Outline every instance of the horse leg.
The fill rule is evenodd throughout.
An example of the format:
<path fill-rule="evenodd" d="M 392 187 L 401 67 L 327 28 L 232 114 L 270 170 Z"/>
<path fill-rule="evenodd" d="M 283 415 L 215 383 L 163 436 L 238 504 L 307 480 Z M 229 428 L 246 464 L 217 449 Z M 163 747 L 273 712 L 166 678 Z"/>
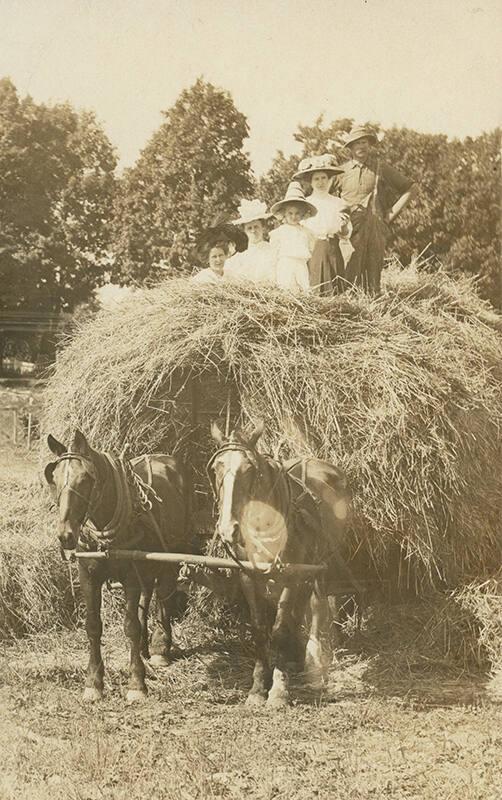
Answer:
<path fill-rule="evenodd" d="M 273 664 L 273 674 L 272 685 L 267 702 L 267 706 L 275 709 L 286 707 L 289 703 L 289 690 L 288 657 L 289 643 L 295 632 L 294 617 L 293 613 L 295 602 L 294 592 L 291 587 L 285 587 L 281 593 L 277 609 L 276 618 L 272 629 L 271 644 Z"/>
<path fill-rule="evenodd" d="M 163 666 L 169 664 L 169 655 L 172 643 L 171 620 L 177 587 L 177 579 L 178 567 L 165 566 L 156 582 L 157 608 L 157 614 L 152 635 L 150 663 L 154 666 Z"/>
<path fill-rule="evenodd" d="M 141 591 L 138 609 L 138 614 L 141 630 L 141 654 L 144 659 L 150 659 L 149 648 L 148 623 L 148 616 L 153 590 L 154 579 L 147 581 L 143 580 L 141 584 Z"/>
<path fill-rule="evenodd" d="M 124 581 L 124 587 L 126 607 L 125 611 L 124 628 L 125 635 L 130 641 L 130 670 L 128 688 L 126 698 L 128 702 L 132 702 L 143 699 L 147 693 L 145 682 L 145 667 L 141 657 L 141 644 L 142 632 L 139 617 L 139 604 L 141 589 L 136 577 L 131 570 Z"/>
<path fill-rule="evenodd" d="M 256 659 L 253 674 L 253 682 L 246 701 L 246 705 L 262 705 L 266 702 L 271 680 L 271 674 L 268 649 L 269 635 L 265 610 L 260 597 L 258 597 L 255 583 L 250 576 L 243 574 L 240 577 L 242 589 L 249 607 Z"/>
<path fill-rule="evenodd" d="M 306 670 L 310 684 L 320 688 L 327 678 L 327 662 L 323 652 L 322 643 L 323 634 L 325 633 L 329 616 L 329 608 L 324 577 L 320 576 L 315 579 L 310 601 L 311 615 L 311 623 L 309 637 L 307 644 L 305 662 Z"/>
<path fill-rule="evenodd" d="M 104 666 L 101 653 L 101 643 L 102 631 L 101 610 L 102 588 L 103 579 L 90 572 L 87 567 L 79 562 L 79 573 L 81 589 L 83 594 L 86 608 L 86 631 L 89 643 L 89 659 L 86 673 L 85 686 L 82 699 L 87 702 L 94 702 L 101 699 L 103 695 Z"/>

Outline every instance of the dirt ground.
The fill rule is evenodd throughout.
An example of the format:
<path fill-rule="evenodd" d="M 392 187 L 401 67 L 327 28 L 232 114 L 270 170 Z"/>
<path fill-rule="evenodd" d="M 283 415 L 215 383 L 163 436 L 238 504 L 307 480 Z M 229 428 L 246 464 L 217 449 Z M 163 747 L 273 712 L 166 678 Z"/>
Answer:
<path fill-rule="evenodd" d="M 127 651 L 119 626 L 105 619 L 104 652 L 107 670 L 105 700 L 91 708 L 81 703 L 86 657 L 85 633 L 81 630 L 42 634 L 0 645 L 0 800 L 139 800 L 146 797 L 158 800 L 190 800 L 210 798 L 255 798 L 259 800 L 379 800 L 500 800 L 502 782 L 502 706 L 491 702 L 483 675 L 456 673 L 431 665 L 386 661 L 362 648 L 340 651 L 330 673 L 329 686 L 321 693 L 310 692 L 299 680 L 293 687 L 292 707 L 279 713 L 243 706 L 252 666 L 248 649 L 208 631 L 201 641 L 184 621 L 176 625 L 175 636 L 181 652 L 168 668 L 148 670 L 149 700 L 138 706 L 127 707 L 125 700 Z M 23 483 L 36 475 L 37 456 L 4 446 L 0 452 L 0 480 Z"/>
<path fill-rule="evenodd" d="M 240 657 L 220 643 L 194 649 L 165 669 L 148 672 L 149 699 L 142 705 L 129 708 L 124 702 L 126 650 L 118 631 L 105 641 L 108 671 L 106 699 L 96 706 L 85 707 L 80 700 L 86 651 L 82 632 L 23 641 L 3 650 L 0 660 L 0 744 L 3 766 L 0 782 L 1 800 L 123 800 L 151 797 L 179 800 L 222 798 L 357 800 L 380 798 L 427 800 L 499 800 L 502 781 L 502 708 L 489 704 L 474 686 L 436 683 L 399 691 L 370 685 L 366 676 L 372 665 L 346 655 L 331 673 L 329 688 L 323 695 L 311 695 L 300 686 L 295 687 L 292 708 L 279 712 L 251 709 L 243 705 L 251 664 L 247 656 Z"/>

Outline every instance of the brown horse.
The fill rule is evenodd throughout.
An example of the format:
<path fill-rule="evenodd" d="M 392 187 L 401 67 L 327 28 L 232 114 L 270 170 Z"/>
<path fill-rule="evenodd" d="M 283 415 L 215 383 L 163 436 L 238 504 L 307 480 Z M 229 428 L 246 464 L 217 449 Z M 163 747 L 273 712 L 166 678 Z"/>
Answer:
<path fill-rule="evenodd" d="M 131 549 L 165 551 L 186 550 L 188 539 L 186 487 L 181 466 L 174 457 L 162 454 L 146 455 L 133 459 L 130 463 L 93 449 L 81 432 L 77 430 L 69 450 L 49 434 L 48 445 L 58 459 L 45 467 L 45 476 L 59 510 L 59 539 L 64 556 L 76 551 L 116 550 Z M 106 579 L 122 582 L 126 603 L 124 630 L 130 641 L 130 672 L 127 696 L 129 702 L 143 698 L 146 694 L 144 657 L 149 658 L 147 622 L 148 608 L 155 585 L 158 611 L 151 640 L 151 663 L 156 665 L 167 664 L 171 644 L 171 621 L 178 569 L 177 565 L 166 565 L 110 559 L 78 558 L 80 583 L 86 606 L 86 629 L 90 646 L 90 653 L 83 698 L 87 701 L 99 700 L 103 693 L 104 667 L 101 654 L 101 590 Z"/>
<path fill-rule="evenodd" d="M 312 617 L 305 666 L 318 675 L 324 671 L 321 636 L 327 617 L 326 577 L 323 572 L 307 580 L 297 577 L 283 577 L 274 568 L 284 564 L 327 564 L 343 542 L 350 504 L 350 493 L 342 471 L 327 463 L 314 459 L 296 460 L 289 464 L 289 470 L 276 460 L 257 451 L 256 444 L 264 428 L 259 425 L 248 438 L 234 432 L 226 441 L 217 425 L 213 424 L 212 434 L 219 447 L 208 466 L 219 508 L 217 531 L 229 555 L 238 562 L 249 561 L 255 568 L 242 570 L 240 574 L 242 588 L 249 607 L 256 651 L 253 684 L 247 699 L 248 704 L 263 704 L 279 709 L 289 702 L 288 676 L 291 660 L 291 648 L 295 646 L 309 600 Z M 272 621 L 266 607 L 271 605 L 273 614 Z"/>

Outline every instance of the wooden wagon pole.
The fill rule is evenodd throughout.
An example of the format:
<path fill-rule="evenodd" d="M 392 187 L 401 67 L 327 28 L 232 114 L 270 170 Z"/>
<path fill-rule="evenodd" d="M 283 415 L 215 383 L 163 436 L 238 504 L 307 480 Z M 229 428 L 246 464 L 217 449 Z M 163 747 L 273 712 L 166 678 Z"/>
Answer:
<path fill-rule="evenodd" d="M 168 563 L 182 563 L 191 566 L 202 566 L 210 568 L 239 570 L 241 566 L 227 558 L 178 553 L 150 552 L 135 550 L 109 550 L 107 551 L 84 551 L 75 553 L 76 558 L 91 559 L 99 559 L 145 561 L 152 561 Z M 272 578 L 279 575 L 313 575 L 327 571 L 327 564 L 314 565 L 310 564 L 284 564 L 279 568 L 270 569 L 271 565 L 267 563 L 260 563 L 254 564 L 248 561 L 241 561 L 242 566 L 246 569 L 264 572 L 270 570 L 269 576 Z"/>

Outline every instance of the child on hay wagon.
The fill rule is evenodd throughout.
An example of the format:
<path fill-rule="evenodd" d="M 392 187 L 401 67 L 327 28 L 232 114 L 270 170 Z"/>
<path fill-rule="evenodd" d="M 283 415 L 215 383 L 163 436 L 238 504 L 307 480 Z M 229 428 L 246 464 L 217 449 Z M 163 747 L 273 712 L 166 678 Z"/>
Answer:
<path fill-rule="evenodd" d="M 315 238 L 311 232 L 302 224 L 303 220 L 316 214 L 317 210 L 315 206 L 306 200 L 301 185 L 295 181 L 289 184 L 284 199 L 275 203 L 271 208 L 272 214 L 283 223 L 270 233 L 270 242 L 275 254 L 276 283 L 282 288 L 295 292 L 309 291 L 310 285 L 308 263 L 314 249 Z"/>
<path fill-rule="evenodd" d="M 208 262 L 208 267 L 200 270 L 190 277 L 191 282 L 198 284 L 217 284 L 224 280 L 224 272 L 225 262 L 237 251 L 243 251 L 247 245 L 247 238 L 243 232 L 233 225 L 226 223 L 219 223 L 207 229 L 202 235 L 198 244 L 197 253 L 201 260 Z"/>
<path fill-rule="evenodd" d="M 319 294 L 329 296 L 343 291 L 344 285 L 345 268 L 354 250 L 350 242 L 351 229 L 349 205 L 343 199 L 333 196 L 330 191 L 335 176 L 344 171 L 336 165 L 333 155 L 327 154 L 304 158 L 292 179 L 307 182 L 313 188 L 307 200 L 317 208 L 317 214 L 304 220 L 303 224 L 315 236 L 315 245 L 309 264 L 310 285 Z"/>
<path fill-rule="evenodd" d="M 268 212 L 265 203 L 256 198 L 252 200 L 242 200 L 239 207 L 239 217 L 233 224 L 243 227 L 248 241 L 247 249 L 242 252 L 238 252 L 227 260 L 224 267 L 224 276 L 230 280 L 245 280 L 256 283 L 270 282 L 275 284 L 275 268 L 274 251 L 270 243 L 265 238 L 267 220 L 271 218 L 272 214 Z"/>

